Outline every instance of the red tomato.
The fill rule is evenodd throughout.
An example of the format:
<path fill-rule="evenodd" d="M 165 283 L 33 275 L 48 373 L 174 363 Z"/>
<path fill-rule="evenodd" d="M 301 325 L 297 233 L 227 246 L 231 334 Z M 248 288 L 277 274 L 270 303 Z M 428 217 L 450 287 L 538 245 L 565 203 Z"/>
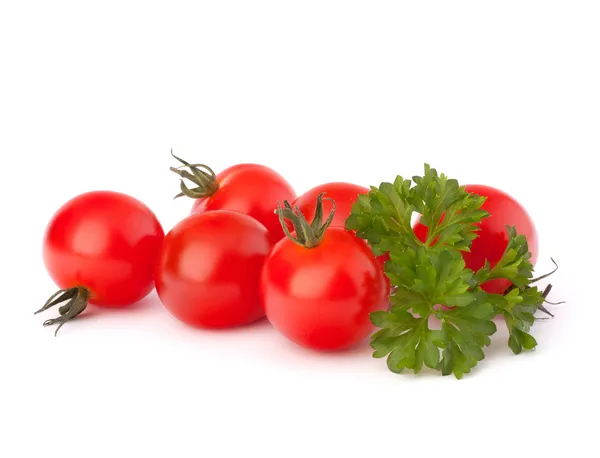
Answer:
<path fill-rule="evenodd" d="M 499 189 L 483 185 L 467 185 L 466 190 L 471 193 L 475 193 L 487 198 L 482 208 L 491 214 L 477 225 L 482 229 L 478 232 L 478 237 L 473 241 L 470 252 L 464 252 L 463 257 L 466 263 L 466 267 L 475 271 L 483 267 L 486 259 L 487 259 L 492 267 L 500 260 L 508 244 L 508 237 L 506 225 L 515 226 L 518 234 L 523 234 L 527 237 L 529 249 L 532 253 L 531 262 L 535 265 L 538 253 L 538 241 L 536 229 L 530 217 L 524 208 L 513 198 Z M 502 294 L 510 287 L 511 283 L 505 279 L 493 279 L 482 285 L 482 289 L 489 293 Z M 422 241 L 426 240 L 428 228 L 417 222 L 414 229 L 416 235 Z"/>
<path fill-rule="evenodd" d="M 256 164 L 239 164 L 226 169 L 216 176 L 218 187 L 215 193 L 207 197 L 197 199 L 192 208 L 192 213 L 200 213 L 213 210 L 232 210 L 246 214 L 254 218 L 265 226 L 271 235 L 273 243 L 285 236 L 274 210 L 278 207 L 276 202 L 286 200 L 292 201 L 297 196 L 290 184 L 280 175 L 270 168 Z"/>
<path fill-rule="evenodd" d="M 311 222 L 315 214 L 317 197 L 323 193 L 325 198 L 333 199 L 336 204 L 336 211 L 332 221 L 330 227 L 344 227 L 346 220 L 350 214 L 353 206 L 360 194 L 368 194 L 370 190 L 362 186 L 350 183 L 340 182 L 333 182 L 314 187 L 297 198 L 293 205 L 297 206 L 307 220 Z M 323 198 L 323 202 L 324 220 L 331 211 L 334 205 L 328 200 Z M 377 258 L 383 266 L 389 258 L 389 254 L 385 253 Z M 293 230 L 292 224 L 288 221 L 288 229 Z"/>
<path fill-rule="evenodd" d="M 319 246 L 308 248 L 298 245 L 288 238 L 283 239 L 274 247 L 265 264 L 262 274 L 262 293 L 267 318 L 284 336 L 302 346 L 320 350 L 340 350 L 353 346 L 367 337 L 374 328 L 369 319 L 370 312 L 386 309 L 389 289 L 381 266 L 365 243 L 344 228 L 328 228 Z"/>
<path fill-rule="evenodd" d="M 58 286 L 65 289 L 83 286 L 90 291 L 90 303 L 105 306 L 122 306 L 134 303 L 147 295 L 153 288 L 154 269 L 164 236 L 163 230 L 154 213 L 141 202 L 127 195 L 106 191 L 98 191 L 82 194 L 69 201 L 56 212 L 46 229 L 43 247 L 44 262 L 50 275 Z"/>
<path fill-rule="evenodd" d="M 191 325 L 210 328 L 224 328 L 247 324 L 265 316 L 260 299 L 260 273 L 264 260 L 272 246 L 267 229 L 255 219 L 241 213 L 223 210 L 191 215 L 180 222 L 167 234 L 156 272 L 156 288 L 162 303 L 170 313 L 180 320 Z"/>
<path fill-rule="evenodd" d="M 352 206 L 360 194 L 369 194 L 369 189 L 355 184 L 340 182 L 333 182 L 314 187 L 297 198 L 293 205 L 298 207 L 309 222 L 314 218 L 317 198 L 320 194 L 325 193 L 325 198 L 329 198 L 334 200 L 337 208 L 332 222 L 330 227 L 344 227 L 345 221 L 351 213 Z M 331 201 L 323 200 L 324 215 L 328 215 L 333 206 Z"/>

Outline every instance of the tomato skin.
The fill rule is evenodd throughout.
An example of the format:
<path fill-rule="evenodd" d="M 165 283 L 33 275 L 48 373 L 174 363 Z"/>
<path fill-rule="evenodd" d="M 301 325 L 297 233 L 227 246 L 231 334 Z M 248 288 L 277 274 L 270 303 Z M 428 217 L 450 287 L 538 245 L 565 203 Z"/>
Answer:
<path fill-rule="evenodd" d="M 212 196 L 198 199 L 194 202 L 191 213 L 201 213 L 214 210 L 232 210 L 246 214 L 254 218 L 265 226 L 271 235 L 274 244 L 284 236 L 278 217 L 274 212 L 277 207 L 277 202 L 285 200 L 293 201 L 297 195 L 289 183 L 279 174 L 272 169 L 258 164 L 238 164 L 222 171 L 217 176 L 218 189 Z"/>
<path fill-rule="evenodd" d="M 477 225 L 482 229 L 478 232 L 478 237 L 473 241 L 470 252 L 462 252 L 466 267 L 475 271 L 483 267 L 487 258 L 492 267 L 500 260 L 509 241 L 506 226 L 515 226 L 518 234 L 522 234 L 527 237 L 529 249 L 532 255 L 530 260 L 534 266 L 538 255 L 538 238 L 536 229 L 532 220 L 526 210 L 516 200 L 506 193 L 498 189 L 484 185 L 475 184 L 464 186 L 468 192 L 484 196 L 486 200 L 482 208 L 491 214 Z M 511 282 L 505 279 L 493 279 L 483 284 L 482 289 L 489 293 L 502 294 L 511 286 Z M 418 222 L 414 228 L 415 233 L 421 241 L 426 240 L 428 229 Z"/>
<path fill-rule="evenodd" d="M 46 229 L 43 244 L 43 259 L 50 276 L 61 289 L 83 286 L 91 291 L 90 303 L 103 306 L 118 307 L 134 303 L 145 297 L 154 287 L 154 269 L 165 233 L 154 213 L 144 204 L 131 196 L 111 191 L 94 191 L 79 195 L 66 203 L 54 214 Z"/>
<path fill-rule="evenodd" d="M 233 211 L 222 210 L 190 215 L 176 225 L 166 236 L 156 272 L 156 286 L 159 297 L 165 307 L 173 316 L 190 325 L 208 328 L 223 328 L 244 325 L 265 317 L 260 297 L 260 274 L 263 263 L 272 246 L 267 229 L 257 221 L 249 216 Z"/>
<path fill-rule="evenodd" d="M 356 345 L 368 336 L 374 328 L 369 317 L 369 312 L 386 309 L 389 288 L 381 266 L 366 245 L 352 233 L 341 228 L 328 228 L 320 245 L 309 249 L 298 245 L 286 238 L 277 243 L 265 263 L 261 278 L 263 300 L 267 317 L 274 327 L 290 340 L 307 348 L 327 351 L 342 350 Z"/>
<path fill-rule="evenodd" d="M 343 182 L 332 182 L 317 186 L 305 192 L 295 200 L 294 205 L 298 207 L 308 221 L 312 221 L 315 213 L 317 198 L 321 193 L 325 193 L 325 198 L 330 198 L 334 200 L 336 204 L 336 212 L 330 227 L 344 227 L 346 220 L 350 214 L 354 203 L 360 194 L 369 194 L 369 189 L 362 186 Z M 334 205 L 329 200 L 323 199 L 324 219 L 328 216 Z"/>

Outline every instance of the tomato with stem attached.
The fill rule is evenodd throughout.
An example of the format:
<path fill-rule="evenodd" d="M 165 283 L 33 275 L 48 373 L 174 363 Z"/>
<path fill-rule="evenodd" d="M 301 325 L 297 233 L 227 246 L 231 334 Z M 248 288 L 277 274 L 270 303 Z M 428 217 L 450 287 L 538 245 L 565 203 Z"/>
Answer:
<path fill-rule="evenodd" d="M 190 215 L 175 226 L 166 236 L 156 271 L 156 288 L 162 304 L 173 316 L 190 325 L 208 328 L 227 328 L 248 324 L 265 316 L 260 297 L 260 274 L 263 263 L 272 246 L 267 229 L 255 219 L 241 213 L 227 210 L 219 210 Z"/>
<path fill-rule="evenodd" d="M 476 184 L 464 186 L 468 192 L 487 197 L 481 208 L 489 213 L 489 217 L 485 218 L 476 225 L 481 229 L 477 232 L 477 238 L 473 241 L 469 252 L 463 252 L 463 257 L 467 268 L 476 271 L 484 266 L 486 259 L 493 268 L 505 252 L 509 239 L 507 226 L 515 226 L 517 233 L 525 235 L 527 239 L 529 250 L 531 254 L 530 262 L 535 265 L 538 254 L 538 238 L 536 229 L 531 218 L 523 206 L 512 197 L 503 191 L 489 186 Z M 489 293 L 502 294 L 512 285 L 508 279 L 499 278 L 490 280 L 482 285 L 482 289 Z M 426 240 L 428 232 L 427 227 L 418 222 L 414 226 L 415 235 L 422 241 Z"/>
<path fill-rule="evenodd" d="M 64 323 L 81 313 L 89 303 L 109 307 L 118 307 L 135 303 L 150 293 L 154 285 L 154 268 L 164 236 L 163 230 L 154 213 L 143 203 L 128 195 L 110 191 L 95 191 L 82 194 L 65 203 L 54 215 L 46 229 L 43 244 L 43 257 L 48 272 L 58 286 L 62 289 L 53 295 L 36 314 L 65 302 L 59 309 L 60 316 L 46 321 L 44 325 L 58 324 L 56 334 Z"/>
<path fill-rule="evenodd" d="M 195 199 L 191 213 L 200 213 L 216 210 L 232 210 L 246 214 L 254 218 L 266 227 L 273 242 L 280 240 L 284 235 L 275 212 L 276 205 L 279 200 L 293 200 L 296 196 L 295 192 L 292 187 L 279 173 L 268 167 L 258 164 L 238 164 L 224 170 L 217 175 L 211 168 L 203 164 L 192 164 L 172 154 L 182 165 L 178 167 L 170 167 L 172 171 L 181 177 L 180 187 L 181 191 L 176 197 L 186 196 Z M 184 178 L 195 184 L 193 188 L 189 188 L 185 183 Z"/>
<path fill-rule="evenodd" d="M 265 262 L 261 282 L 263 300 L 267 319 L 288 339 L 304 347 L 326 351 L 341 350 L 354 346 L 366 338 L 374 328 L 370 320 L 370 312 L 387 308 L 389 289 L 382 267 L 366 244 L 353 233 L 340 227 L 329 227 L 335 215 L 335 202 L 327 222 L 323 223 L 322 193 L 317 199 L 315 218 L 310 225 L 301 214 L 295 213 L 290 204 L 285 201 L 285 208 L 279 208 L 278 212 L 286 237 L 277 243 Z M 290 219 L 295 229 L 295 236 L 287 229 L 284 218 Z"/>
<path fill-rule="evenodd" d="M 335 202 L 336 208 L 330 227 L 345 227 L 346 220 L 350 215 L 354 204 L 360 195 L 366 195 L 370 192 L 368 188 L 348 182 L 330 182 L 312 188 L 301 195 L 294 202 L 292 207 L 301 213 L 308 220 L 314 219 L 318 197 L 322 194 L 329 198 L 322 201 L 324 214 L 330 212 L 332 208 L 331 200 Z M 377 258 L 383 266 L 389 258 L 389 254 L 385 253 Z M 293 226 L 290 221 L 286 221 L 288 229 L 293 230 Z"/>
<path fill-rule="evenodd" d="M 318 196 L 324 193 L 325 196 L 335 201 L 336 210 L 330 227 L 344 227 L 346 219 L 350 216 L 351 210 L 359 195 L 369 194 L 369 189 L 362 186 L 351 183 L 343 182 L 331 182 L 314 187 L 299 196 L 293 203 L 293 207 L 297 207 L 307 220 L 311 220 L 314 218 Z M 323 203 L 325 213 L 329 213 L 332 208 L 332 203 L 326 199 Z"/>

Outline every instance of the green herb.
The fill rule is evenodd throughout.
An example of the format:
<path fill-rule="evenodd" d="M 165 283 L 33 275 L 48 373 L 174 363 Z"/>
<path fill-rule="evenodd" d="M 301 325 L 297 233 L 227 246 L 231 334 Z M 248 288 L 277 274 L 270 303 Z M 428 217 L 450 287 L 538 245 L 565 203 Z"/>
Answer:
<path fill-rule="evenodd" d="M 346 223 L 346 229 L 356 230 L 359 237 L 367 240 L 376 256 L 388 252 L 390 257 L 385 266 L 386 273 L 395 289 L 391 297 L 391 310 L 371 313 L 371 320 L 380 330 L 373 335 L 371 343 L 376 358 L 386 357 L 389 370 L 398 373 L 408 369 L 418 373 L 424 366 L 441 371 L 443 375 L 453 374 L 460 379 L 484 359 L 484 348 L 490 345 L 491 337 L 497 329 L 492 317 L 503 314 L 510 334 L 508 344 L 514 353 L 532 349 L 538 344 L 529 333 L 537 309 L 542 306 L 545 296 L 533 285 L 531 257 L 525 236 L 517 234 L 514 227 L 507 227 L 509 242 L 501 260 L 491 269 L 488 263 L 476 273 L 466 268 L 461 251 L 468 251 L 478 232 L 477 223 L 490 215 L 481 208 L 486 198 L 470 193 L 454 179 L 450 179 L 426 164 L 424 176 L 407 179 L 398 176 L 393 183 L 384 183 L 358 198 Z M 507 278 L 514 286 L 504 295 L 486 293 L 481 288 L 482 283 L 495 278 Z M 418 240 L 410 224 L 414 213 L 421 215 L 420 222 L 429 228 L 425 242 Z M 441 329 L 432 329 L 429 322 L 432 316 L 441 322 Z"/>

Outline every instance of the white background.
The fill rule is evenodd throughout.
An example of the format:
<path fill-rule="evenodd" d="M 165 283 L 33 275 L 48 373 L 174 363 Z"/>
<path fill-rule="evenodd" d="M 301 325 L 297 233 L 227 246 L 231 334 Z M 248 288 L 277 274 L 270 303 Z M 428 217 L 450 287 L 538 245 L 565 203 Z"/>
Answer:
<path fill-rule="evenodd" d="M 75 457 L 368 456 L 543 456 L 550 452 L 586 457 L 597 456 L 598 363 L 593 351 L 598 317 L 597 279 L 597 170 L 592 162 L 600 148 L 600 18 L 598 2 L 556 1 L 452 2 L 285 1 L 137 2 L 36 2 L 20 0 L 0 3 L 0 156 L 2 329 L 0 333 L 0 457 Z M 541 250 L 537 273 L 548 271 L 552 255 L 560 264 L 551 298 L 569 303 L 552 308 L 557 317 L 534 326 L 539 350 L 513 357 L 499 332 L 484 362 L 462 381 L 430 374 L 394 376 L 382 361 L 371 359 L 368 346 L 336 356 L 310 353 L 288 343 L 265 323 L 234 331 L 212 332 L 190 329 L 169 316 L 154 295 L 126 311 L 93 310 L 62 329 L 58 338 L 40 323 L 47 317 L 32 314 L 55 289 L 42 264 L 41 242 L 46 223 L 57 208 L 79 192 L 112 188 L 142 199 L 157 213 L 167 231 L 190 210 L 190 201 L 173 201 L 177 178 L 168 172 L 170 147 L 189 160 L 209 162 L 217 171 L 239 162 L 263 162 L 284 174 L 300 192 L 325 181 L 344 180 L 365 185 L 421 173 L 424 161 L 465 184 L 479 182 L 503 188 L 527 207 L 539 230 Z"/>

